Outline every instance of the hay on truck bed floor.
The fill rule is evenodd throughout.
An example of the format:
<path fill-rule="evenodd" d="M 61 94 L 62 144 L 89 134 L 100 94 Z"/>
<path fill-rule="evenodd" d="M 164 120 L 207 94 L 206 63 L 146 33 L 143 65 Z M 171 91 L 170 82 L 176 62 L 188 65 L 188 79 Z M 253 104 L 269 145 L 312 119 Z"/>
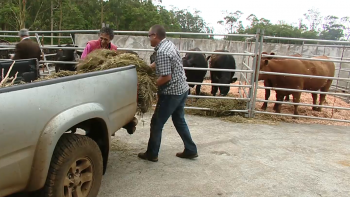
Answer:
<path fill-rule="evenodd" d="M 61 71 L 39 79 L 33 82 L 46 80 L 85 73 L 103 70 L 131 65 L 135 65 L 136 67 L 138 78 L 138 114 L 142 114 L 148 112 L 152 107 L 152 103 L 154 102 L 155 98 L 153 94 L 157 91 L 156 82 L 156 76 L 154 70 L 144 61 L 134 54 L 122 52 L 118 52 L 104 49 L 98 49 L 88 54 L 85 59 L 79 61 L 77 67 L 77 71 Z"/>

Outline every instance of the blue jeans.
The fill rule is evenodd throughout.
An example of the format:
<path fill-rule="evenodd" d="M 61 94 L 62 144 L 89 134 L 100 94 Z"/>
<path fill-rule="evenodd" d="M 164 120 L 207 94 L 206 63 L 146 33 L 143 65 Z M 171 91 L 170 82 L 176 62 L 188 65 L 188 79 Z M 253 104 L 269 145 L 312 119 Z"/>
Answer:
<path fill-rule="evenodd" d="M 178 133 L 182 139 L 184 144 L 185 149 L 184 152 L 190 154 L 197 154 L 197 148 L 191 137 L 190 132 L 184 117 L 184 109 L 185 103 L 188 95 L 187 91 L 181 95 L 164 95 L 160 94 L 158 100 L 155 111 L 152 117 L 150 127 L 150 136 L 146 153 L 148 156 L 153 158 L 158 156 L 159 151 L 161 142 L 162 132 L 165 123 L 166 123 L 170 116 L 172 116 L 172 120 L 175 127 Z"/>

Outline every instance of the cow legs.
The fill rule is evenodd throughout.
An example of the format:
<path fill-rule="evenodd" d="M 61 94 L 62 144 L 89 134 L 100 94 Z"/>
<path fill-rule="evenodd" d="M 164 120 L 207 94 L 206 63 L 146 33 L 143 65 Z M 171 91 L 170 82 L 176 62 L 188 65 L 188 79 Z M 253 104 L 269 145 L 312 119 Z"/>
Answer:
<path fill-rule="evenodd" d="M 271 90 L 269 89 L 265 89 L 265 100 L 268 100 L 269 99 Z M 264 80 L 264 86 L 267 87 L 271 87 L 271 85 L 268 80 Z M 267 108 L 268 103 L 266 102 L 264 102 L 262 107 L 261 108 L 262 110 L 266 110 Z M 276 104 L 276 102 L 273 109 L 275 110 Z"/>
<path fill-rule="evenodd" d="M 218 86 L 212 85 L 211 92 L 212 95 L 215 96 L 216 96 L 216 94 L 218 91 Z M 214 79 L 213 80 L 212 78 L 211 83 L 218 83 L 218 81 Z"/>
<path fill-rule="evenodd" d="M 319 105 L 323 105 L 325 100 L 326 94 L 320 94 L 320 101 Z M 316 109 L 314 110 L 321 112 L 321 107 L 316 107 Z"/>
<path fill-rule="evenodd" d="M 276 103 L 274 104 L 273 110 L 275 110 L 276 112 L 277 108 L 278 108 L 278 105 L 281 105 L 281 104 Z M 283 96 L 281 101 L 283 101 L 284 96 Z M 277 95 L 276 95 L 276 101 L 277 101 Z M 277 94 L 277 93 L 276 93 Z"/>
<path fill-rule="evenodd" d="M 59 67 L 60 66 L 56 64 L 55 67 L 55 72 L 58 73 L 60 69 Z"/>
<path fill-rule="evenodd" d="M 269 89 L 265 89 L 265 100 L 268 100 L 270 96 L 270 90 Z M 265 102 L 264 102 L 262 107 L 261 108 L 262 110 L 266 110 L 267 108 L 267 104 L 269 103 Z M 275 109 L 276 104 L 275 102 L 274 109 Z"/>
<path fill-rule="evenodd" d="M 332 83 L 332 80 L 328 80 L 326 85 L 322 88 L 320 90 L 323 92 L 328 92 L 329 89 Z M 326 95 L 327 94 L 320 94 L 320 98 L 319 105 L 323 105 L 325 101 Z M 316 107 L 316 109 L 314 110 L 321 112 L 321 107 Z"/>
<path fill-rule="evenodd" d="M 201 85 L 196 85 L 196 95 L 200 95 Z"/>
<path fill-rule="evenodd" d="M 217 77 L 217 73 L 214 71 L 210 71 L 211 84 L 212 83 L 219 83 L 219 81 Z M 216 96 L 216 94 L 218 91 L 218 86 L 216 86 L 212 85 L 211 90 L 211 94 L 214 96 Z"/>
<path fill-rule="evenodd" d="M 275 105 L 274 109 L 276 113 L 280 113 L 281 112 L 281 108 L 282 104 L 280 103 L 275 103 Z M 276 91 L 276 101 L 283 101 L 284 96 L 280 93 Z"/>
<path fill-rule="evenodd" d="M 301 92 L 294 92 L 293 95 L 293 102 L 296 103 L 300 103 Z M 298 105 L 294 105 L 294 115 L 298 115 L 299 114 L 298 111 Z M 297 117 L 293 117 L 294 119 Z"/>
<path fill-rule="evenodd" d="M 218 86 L 212 86 L 211 94 L 214 96 L 216 96 L 216 94 L 218 90 Z"/>
<path fill-rule="evenodd" d="M 317 100 L 318 96 L 317 94 L 312 93 L 313 103 L 315 106 L 317 104 Z M 318 107 L 312 107 L 312 110 L 316 111 Z"/>

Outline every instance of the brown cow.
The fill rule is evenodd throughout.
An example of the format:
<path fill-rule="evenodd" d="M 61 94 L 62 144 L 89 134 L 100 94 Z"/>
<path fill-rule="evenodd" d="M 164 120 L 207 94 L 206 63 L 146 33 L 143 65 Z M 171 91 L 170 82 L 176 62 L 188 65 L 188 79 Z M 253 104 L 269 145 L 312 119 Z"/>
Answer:
<path fill-rule="evenodd" d="M 309 75 L 321 76 L 330 77 L 334 77 L 335 70 L 335 66 L 333 62 L 313 61 L 304 60 L 288 59 L 274 59 L 262 58 L 260 65 L 260 71 L 273 72 L 296 74 Z M 259 74 L 259 80 L 269 80 L 271 88 L 272 87 L 293 89 L 317 91 L 320 90 L 323 92 L 327 92 L 332 84 L 332 79 L 325 79 L 311 78 L 288 76 L 277 75 Z M 293 95 L 293 103 L 299 103 L 300 101 L 301 92 L 296 92 L 280 90 L 276 90 L 276 101 L 282 101 L 284 96 L 291 94 Z M 323 104 L 325 100 L 325 94 L 321 94 L 320 97 L 319 105 Z M 276 113 L 280 113 L 281 109 L 281 104 L 275 104 L 277 105 L 275 109 Z M 317 94 L 312 94 L 313 99 L 313 103 L 315 106 L 317 99 Z M 312 57 L 318 59 L 330 59 L 326 56 Z M 294 114 L 298 115 L 297 104 L 294 107 Z M 321 111 L 321 107 L 313 107 L 312 109 L 317 111 Z"/>
<path fill-rule="evenodd" d="M 268 100 L 270 96 L 270 89 L 265 89 L 265 100 Z M 271 82 L 268 80 L 264 80 L 264 86 L 267 87 L 272 87 Z M 262 105 L 261 109 L 266 110 L 268 103 L 266 102 L 264 102 L 263 107 Z M 300 54 L 295 54 L 290 56 L 297 57 L 302 57 L 302 55 Z M 289 95 L 286 95 L 285 97 L 285 101 L 289 101 L 290 99 L 289 100 Z M 262 61 L 264 59 L 272 59 L 271 57 L 265 58 L 267 57 L 262 57 Z M 277 106 L 276 104 L 276 102 L 273 108 L 275 111 Z M 263 54 L 267 54 L 269 53 L 263 52 L 261 53 Z M 275 55 L 275 53 L 270 53 L 270 55 Z M 281 59 L 283 58 L 278 58 Z"/>

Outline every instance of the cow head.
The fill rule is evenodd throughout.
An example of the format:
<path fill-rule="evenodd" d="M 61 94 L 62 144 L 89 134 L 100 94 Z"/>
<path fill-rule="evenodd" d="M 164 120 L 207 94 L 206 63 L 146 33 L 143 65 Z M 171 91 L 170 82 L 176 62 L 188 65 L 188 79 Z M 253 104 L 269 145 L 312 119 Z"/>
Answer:
<path fill-rule="evenodd" d="M 261 57 L 260 66 L 260 71 L 266 71 L 268 64 L 269 60 L 273 59 L 273 57 Z M 260 73 L 258 80 L 264 80 L 263 77 L 265 75 L 261 74 Z M 257 69 L 259 59 L 259 55 L 257 55 L 257 58 L 256 67 Z M 276 54 L 272 52 L 268 55 L 274 55 Z M 262 54 L 269 54 L 266 52 L 262 52 Z M 255 73 L 255 77 L 256 75 L 258 73 Z"/>
<path fill-rule="evenodd" d="M 57 53 L 56 54 L 56 59 L 59 61 L 75 61 L 76 59 L 76 50 L 74 49 L 58 49 Z M 68 44 L 64 45 L 66 46 L 58 45 L 58 47 L 79 47 L 74 45 Z"/>
<path fill-rule="evenodd" d="M 260 70 L 262 70 L 266 69 L 267 64 L 268 66 L 268 61 L 274 58 L 272 57 L 261 57 L 260 66 Z M 270 52 L 270 55 L 274 55 L 276 54 L 272 52 L 271 54 Z M 269 54 L 265 52 L 264 52 L 261 54 Z"/>
<path fill-rule="evenodd" d="M 237 79 L 236 77 L 231 77 L 231 73 L 229 72 L 223 72 L 222 71 L 221 76 L 218 80 L 218 83 L 223 84 L 229 84 L 234 83 L 238 80 Z M 221 96 L 225 96 L 229 93 L 230 89 L 230 86 L 219 86 L 220 94 Z"/>
<path fill-rule="evenodd" d="M 193 67 L 193 56 L 190 54 L 186 54 L 182 59 L 183 67 Z"/>

